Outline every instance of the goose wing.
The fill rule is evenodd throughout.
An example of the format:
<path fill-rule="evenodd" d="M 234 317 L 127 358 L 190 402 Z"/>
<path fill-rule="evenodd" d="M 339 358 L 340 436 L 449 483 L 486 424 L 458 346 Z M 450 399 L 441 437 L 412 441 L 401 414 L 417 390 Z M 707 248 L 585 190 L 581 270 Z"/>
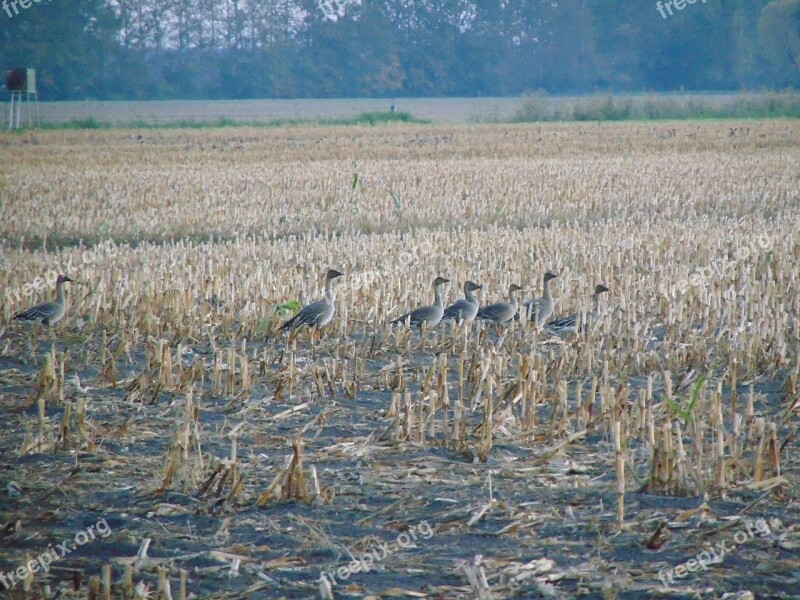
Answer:
<path fill-rule="evenodd" d="M 456 320 L 474 318 L 477 311 L 477 305 L 465 299 L 460 299 L 445 309 L 441 320 Z"/>
<path fill-rule="evenodd" d="M 484 307 L 479 310 L 477 314 L 477 318 L 492 321 L 498 323 L 503 323 L 513 318 L 514 314 L 514 307 L 508 303 L 496 303 Z"/>
<path fill-rule="evenodd" d="M 438 306 L 432 305 L 418 308 L 410 312 L 405 314 L 390 322 L 391 325 L 401 324 L 399 323 L 408 324 L 415 326 L 419 326 L 426 322 L 435 325 L 441 320 L 441 315 L 438 311 L 440 310 Z"/>
<path fill-rule="evenodd" d="M 325 313 L 327 305 L 326 301 L 319 301 L 310 304 L 301 309 L 297 314 L 281 326 L 281 330 L 290 329 L 305 325 L 309 327 L 316 325 Z"/>
<path fill-rule="evenodd" d="M 58 304 L 51 302 L 46 302 L 37 305 L 15 315 L 14 319 L 29 321 L 46 319 L 57 313 L 58 309 Z"/>
<path fill-rule="evenodd" d="M 545 326 L 553 330 L 564 330 L 571 329 L 575 328 L 578 316 L 576 312 L 576 314 L 569 315 L 552 321 Z"/>

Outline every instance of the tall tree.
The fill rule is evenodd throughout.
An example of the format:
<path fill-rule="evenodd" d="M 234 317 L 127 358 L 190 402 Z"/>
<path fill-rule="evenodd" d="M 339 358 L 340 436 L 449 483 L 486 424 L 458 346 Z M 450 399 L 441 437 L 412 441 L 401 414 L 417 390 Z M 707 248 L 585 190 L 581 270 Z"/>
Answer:
<path fill-rule="evenodd" d="M 9 16 L 3 12 L 0 17 L 3 24 L 0 30 L 0 66 L 33 67 L 37 69 L 37 84 L 41 98 L 48 99 L 80 98 L 95 97 L 105 93 L 103 78 L 111 66 L 109 57 L 113 56 L 119 25 L 113 11 L 104 0 L 73 0 L 66 2 L 36 3 Z"/>
<path fill-rule="evenodd" d="M 539 89 L 558 92 L 702 89 L 732 89 L 800 84 L 800 0 L 731 0 L 691 4 L 632 2 L 622 5 L 616 0 L 220 0 L 64 0 L 36 3 L 9 16 L 0 13 L 0 66 L 37 66 L 44 98 L 205 98 L 504 95 Z"/>
<path fill-rule="evenodd" d="M 797 85 L 800 81 L 800 0 L 775 0 L 764 7 L 758 22 L 758 27 L 760 46 L 763 54 L 786 83 Z"/>

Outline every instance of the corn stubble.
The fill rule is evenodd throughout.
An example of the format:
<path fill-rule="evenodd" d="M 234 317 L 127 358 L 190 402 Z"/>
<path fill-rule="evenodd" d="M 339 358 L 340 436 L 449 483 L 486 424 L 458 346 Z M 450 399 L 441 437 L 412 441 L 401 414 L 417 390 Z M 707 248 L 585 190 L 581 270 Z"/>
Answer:
<path fill-rule="evenodd" d="M 192 494 L 211 511 L 229 513 L 281 503 L 336 504 L 336 483 L 324 465 L 328 453 L 372 454 L 380 448 L 441 447 L 458 461 L 485 462 L 507 444 L 525 448 L 533 466 L 581 451 L 616 474 L 616 528 L 626 527 L 625 496 L 636 490 L 665 495 L 727 495 L 738 489 L 781 490 L 798 458 L 790 449 L 798 427 L 800 359 L 800 215 L 796 176 L 798 123 L 751 123 L 748 137 L 730 139 L 723 124 L 413 127 L 147 132 L 141 144 L 124 131 L 94 132 L 92 144 L 79 132 L 35 133 L 37 147 L 22 145 L 7 159 L 2 209 L 5 269 L 0 272 L 4 323 L 31 300 L 13 293 L 38 274 L 70 265 L 87 286 L 71 289 L 68 315 L 57 328 L 55 345 L 45 333 L 7 330 L 1 354 L 40 364 L 36 378 L 10 371 L 3 377 L 30 390 L 11 411 L 25 437 L 17 442 L 18 454 L 74 452 L 77 459 L 93 455 L 111 435 L 133 447 L 162 437 L 162 454 L 141 459 L 151 474 L 129 484 L 156 499 L 175 491 Z M 386 323 L 415 305 L 429 304 L 430 277 L 440 273 L 451 278 L 450 301 L 466 278 L 482 282 L 481 303 L 497 301 L 512 282 L 523 282 L 526 298 L 537 296 L 542 272 L 555 270 L 556 315 L 591 309 L 590 290 L 601 281 L 609 286 L 603 318 L 586 334 L 563 339 L 536 332 L 524 321 L 499 330 L 482 324 L 442 324 L 422 336 Z M 277 333 L 288 301 L 306 303 L 322 297 L 323 274 L 332 265 L 347 274 L 337 287 L 336 314 L 321 338 Z M 376 434 L 347 447 L 309 450 L 309 442 L 336 413 L 378 403 Z M 84 394 L 71 387 L 68 377 L 77 372 L 94 387 Z M 205 425 L 201 416 L 212 408 L 225 422 Z M 157 586 L 168 595 L 167 571 L 161 571 Z M 271 448 L 260 459 L 254 439 Z M 770 402 L 768 385 L 782 390 Z M 36 418 L 23 410 L 38 404 Z"/>

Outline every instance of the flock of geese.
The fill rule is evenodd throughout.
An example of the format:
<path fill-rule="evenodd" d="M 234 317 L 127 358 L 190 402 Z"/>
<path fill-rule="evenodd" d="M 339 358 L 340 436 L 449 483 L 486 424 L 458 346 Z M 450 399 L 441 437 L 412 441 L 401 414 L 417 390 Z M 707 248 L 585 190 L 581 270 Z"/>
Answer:
<path fill-rule="evenodd" d="M 470 322 L 477 319 L 501 325 L 524 317 L 532 322 L 538 330 L 544 328 L 556 333 L 575 333 L 586 330 L 598 317 L 599 296 L 610 289 L 602 284 L 596 286 L 593 295 L 593 309 L 591 313 L 580 312 L 549 321 L 554 311 L 554 303 L 548 283 L 558 275 L 548 271 L 543 278 L 543 296 L 527 301 L 519 305 L 515 294 L 524 288 L 516 284 L 510 285 L 508 293 L 508 301 L 480 306 L 475 294 L 483 286 L 468 280 L 464 285 L 464 297 L 445 308 L 440 288 L 451 280 L 437 275 L 433 282 L 434 304 L 417 308 L 391 321 L 392 326 L 401 325 L 416 327 L 421 330 L 433 328 L 441 322 L 454 321 L 458 323 Z M 280 331 L 292 330 L 303 326 L 319 330 L 331 321 L 335 311 L 334 282 L 344 274 L 332 268 L 326 274 L 324 298 L 307 305 L 281 326 Z M 14 320 L 38 321 L 47 327 L 56 324 L 64 317 L 66 310 L 64 284 L 75 280 L 61 274 L 56 281 L 56 301 L 41 303 L 15 315 Z"/>
<path fill-rule="evenodd" d="M 554 312 L 554 303 L 549 284 L 557 275 L 548 271 L 543 278 L 543 296 L 524 302 L 520 307 L 515 294 L 524 289 L 516 284 L 511 284 L 508 291 L 508 301 L 494 303 L 481 307 L 474 293 L 483 287 L 472 281 L 464 282 L 464 297 L 445 308 L 441 297 L 440 286 L 450 281 L 444 277 L 436 277 L 433 283 L 434 304 L 418 308 L 391 321 L 391 325 L 403 324 L 410 326 L 433 328 L 440 322 L 454 321 L 460 323 L 472 321 L 476 319 L 502 325 L 521 318 L 525 318 L 533 323 L 537 329 L 545 328 L 556 333 L 577 333 L 579 329 L 584 331 L 597 319 L 599 311 L 599 295 L 610 290 L 603 284 L 596 286 L 593 296 L 594 309 L 591 313 L 579 312 L 547 322 Z"/>

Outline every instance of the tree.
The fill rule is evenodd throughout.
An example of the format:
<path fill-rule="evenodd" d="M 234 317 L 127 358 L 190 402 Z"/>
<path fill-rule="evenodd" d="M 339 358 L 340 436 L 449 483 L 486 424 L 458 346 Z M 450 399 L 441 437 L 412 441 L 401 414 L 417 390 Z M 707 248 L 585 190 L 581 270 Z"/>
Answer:
<path fill-rule="evenodd" d="M 541 89 L 558 92 L 731 89 L 800 85 L 800 0 L 734 0 L 672 4 L 668 15 L 653 1 L 621 3 L 617 0 L 74 0 L 34 3 L 9 17 L 0 10 L 0 67 L 37 67 L 43 99 L 98 98 L 110 99 L 506 95 Z"/>
<path fill-rule="evenodd" d="M 758 22 L 758 30 L 760 46 L 762 54 L 776 70 L 776 75 L 782 78 L 786 84 L 797 84 L 800 80 L 800 0 L 775 0 L 764 7 Z"/>
<path fill-rule="evenodd" d="M 104 0 L 72 0 L 68 2 L 58 2 L 33 4 L 11 17 L 0 13 L 3 25 L 0 31 L 0 65 L 7 67 L 33 67 L 37 69 L 37 87 L 43 99 L 57 99 L 93 97 L 105 93 L 103 78 L 116 48 L 115 38 L 120 28 L 113 11 Z"/>

